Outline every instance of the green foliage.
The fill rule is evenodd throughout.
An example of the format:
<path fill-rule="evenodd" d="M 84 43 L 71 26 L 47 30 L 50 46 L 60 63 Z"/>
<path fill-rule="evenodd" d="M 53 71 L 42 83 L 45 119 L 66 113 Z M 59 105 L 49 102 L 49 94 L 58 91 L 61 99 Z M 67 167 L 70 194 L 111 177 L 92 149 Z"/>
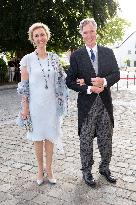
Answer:
<path fill-rule="evenodd" d="M 74 49 L 78 47 L 82 44 L 81 37 L 78 31 L 79 22 L 83 19 L 87 17 L 94 17 L 98 24 L 98 28 L 102 29 L 110 18 L 113 18 L 116 14 L 118 6 L 115 0 L 61 0 L 1 0 L 0 9 L 0 40 L 1 38 L 0 49 L 3 51 L 16 51 L 17 55 L 21 56 L 27 53 L 33 49 L 33 46 L 29 43 L 27 33 L 28 30 L 31 25 L 36 22 L 42 22 L 48 25 L 52 33 L 52 37 L 48 45 L 48 49 L 56 51 L 57 53 L 68 50 L 70 48 Z"/>
<path fill-rule="evenodd" d="M 69 69 L 69 65 L 64 65 L 63 68 L 66 73 L 67 73 L 68 69 Z"/>
<path fill-rule="evenodd" d="M 125 27 L 126 29 L 129 25 L 130 27 L 130 23 L 129 23 L 125 20 L 117 16 L 117 17 L 114 18 L 109 20 L 105 26 L 101 29 L 98 30 L 99 33 L 98 38 L 97 37 L 99 43 L 103 45 L 112 45 L 116 43 L 118 41 L 124 40 L 123 39 L 123 37 L 125 33 Z"/>
<path fill-rule="evenodd" d="M 0 60 L 0 83 L 7 80 L 7 73 L 8 71 L 6 63 L 1 57 Z"/>

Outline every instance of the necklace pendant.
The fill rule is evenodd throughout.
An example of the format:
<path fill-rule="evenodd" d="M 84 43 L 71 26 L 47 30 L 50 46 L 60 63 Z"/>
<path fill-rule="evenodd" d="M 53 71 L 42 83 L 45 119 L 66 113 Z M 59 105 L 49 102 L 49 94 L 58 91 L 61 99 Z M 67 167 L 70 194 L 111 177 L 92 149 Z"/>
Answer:
<path fill-rule="evenodd" d="M 38 55 L 37 50 L 36 53 L 37 57 L 40 67 L 41 67 L 41 71 L 45 82 L 45 86 L 44 84 L 45 89 L 48 89 L 48 81 L 47 81 L 49 77 L 50 68 L 49 67 L 49 56 L 48 56 L 47 55 L 48 61 L 48 71 L 47 69 L 48 73 L 46 75 L 44 69 L 44 68 L 41 63 L 39 58 Z M 49 52 L 48 54 L 49 55 Z"/>

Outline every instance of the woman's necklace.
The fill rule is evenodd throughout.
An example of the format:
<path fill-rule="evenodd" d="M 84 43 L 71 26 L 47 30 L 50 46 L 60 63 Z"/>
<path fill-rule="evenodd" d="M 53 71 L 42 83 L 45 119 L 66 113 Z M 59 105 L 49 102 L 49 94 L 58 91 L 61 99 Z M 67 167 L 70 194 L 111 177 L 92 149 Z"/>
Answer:
<path fill-rule="evenodd" d="M 46 76 L 45 71 L 45 70 L 40 61 L 37 50 L 36 52 L 37 58 L 40 66 L 41 68 L 42 74 L 44 78 L 45 84 L 45 89 L 48 89 L 48 82 L 50 69 L 49 66 L 49 51 L 47 55 L 48 65 L 48 73 Z"/>

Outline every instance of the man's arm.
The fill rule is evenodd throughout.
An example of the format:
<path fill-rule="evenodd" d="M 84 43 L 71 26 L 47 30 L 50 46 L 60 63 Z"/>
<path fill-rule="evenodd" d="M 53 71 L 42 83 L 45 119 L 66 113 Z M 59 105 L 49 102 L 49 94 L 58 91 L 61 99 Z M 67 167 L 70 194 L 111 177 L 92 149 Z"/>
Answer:
<path fill-rule="evenodd" d="M 107 71 L 107 75 L 104 76 L 104 79 L 103 77 L 99 77 L 93 78 L 91 80 L 91 84 L 92 82 L 93 86 L 99 87 L 103 86 L 104 87 L 110 87 L 119 81 L 120 77 L 120 74 L 116 59 L 112 50 L 110 49 L 108 49 L 108 55 L 109 53 L 108 60 L 110 62 L 109 65 L 110 72 L 108 73 Z M 104 71 L 104 68 L 103 69 Z"/>
<path fill-rule="evenodd" d="M 109 51 L 110 49 L 109 55 L 110 53 L 109 59 L 111 63 L 111 65 L 112 71 L 106 76 L 105 77 L 105 78 L 107 82 L 107 87 L 111 87 L 112 86 L 120 80 L 120 73 L 118 65 L 114 54 L 112 50 L 110 48 Z"/>
<path fill-rule="evenodd" d="M 79 85 L 77 81 L 78 77 L 78 62 L 77 62 L 75 54 L 73 53 L 70 57 L 70 68 L 68 70 L 66 79 L 66 83 L 68 87 L 69 88 L 77 92 L 80 92 L 87 93 L 87 89 L 89 87 L 85 84 L 84 83 L 81 87 L 80 84 Z"/>

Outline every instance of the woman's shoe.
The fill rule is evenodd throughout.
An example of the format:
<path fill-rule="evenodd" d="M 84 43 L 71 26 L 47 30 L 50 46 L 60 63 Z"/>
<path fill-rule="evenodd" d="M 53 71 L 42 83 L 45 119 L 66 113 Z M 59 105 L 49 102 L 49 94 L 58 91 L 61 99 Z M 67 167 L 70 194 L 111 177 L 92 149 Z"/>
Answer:
<path fill-rule="evenodd" d="M 44 182 L 44 180 L 42 179 L 37 179 L 37 181 L 36 181 L 38 185 L 39 186 L 43 184 Z"/>
<path fill-rule="evenodd" d="M 51 176 L 52 177 L 49 177 L 46 169 L 45 170 L 46 176 L 48 180 L 49 183 L 52 184 L 56 184 L 57 181 L 53 176 L 52 170 L 50 173 L 52 173 Z"/>
<path fill-rule="evenodd" d="M 51 178 L 47 177 L 48 180 L 50 184 L 56 184 L 57 180 L 55 178 Z"/>
<path fill-rule="evenodd" d="M 44 183 L 44 179 L 37 179 L 37 183 L 39 186 Z M 43 178 L 44 176 L 44 171 L 43 173 Z"/>

